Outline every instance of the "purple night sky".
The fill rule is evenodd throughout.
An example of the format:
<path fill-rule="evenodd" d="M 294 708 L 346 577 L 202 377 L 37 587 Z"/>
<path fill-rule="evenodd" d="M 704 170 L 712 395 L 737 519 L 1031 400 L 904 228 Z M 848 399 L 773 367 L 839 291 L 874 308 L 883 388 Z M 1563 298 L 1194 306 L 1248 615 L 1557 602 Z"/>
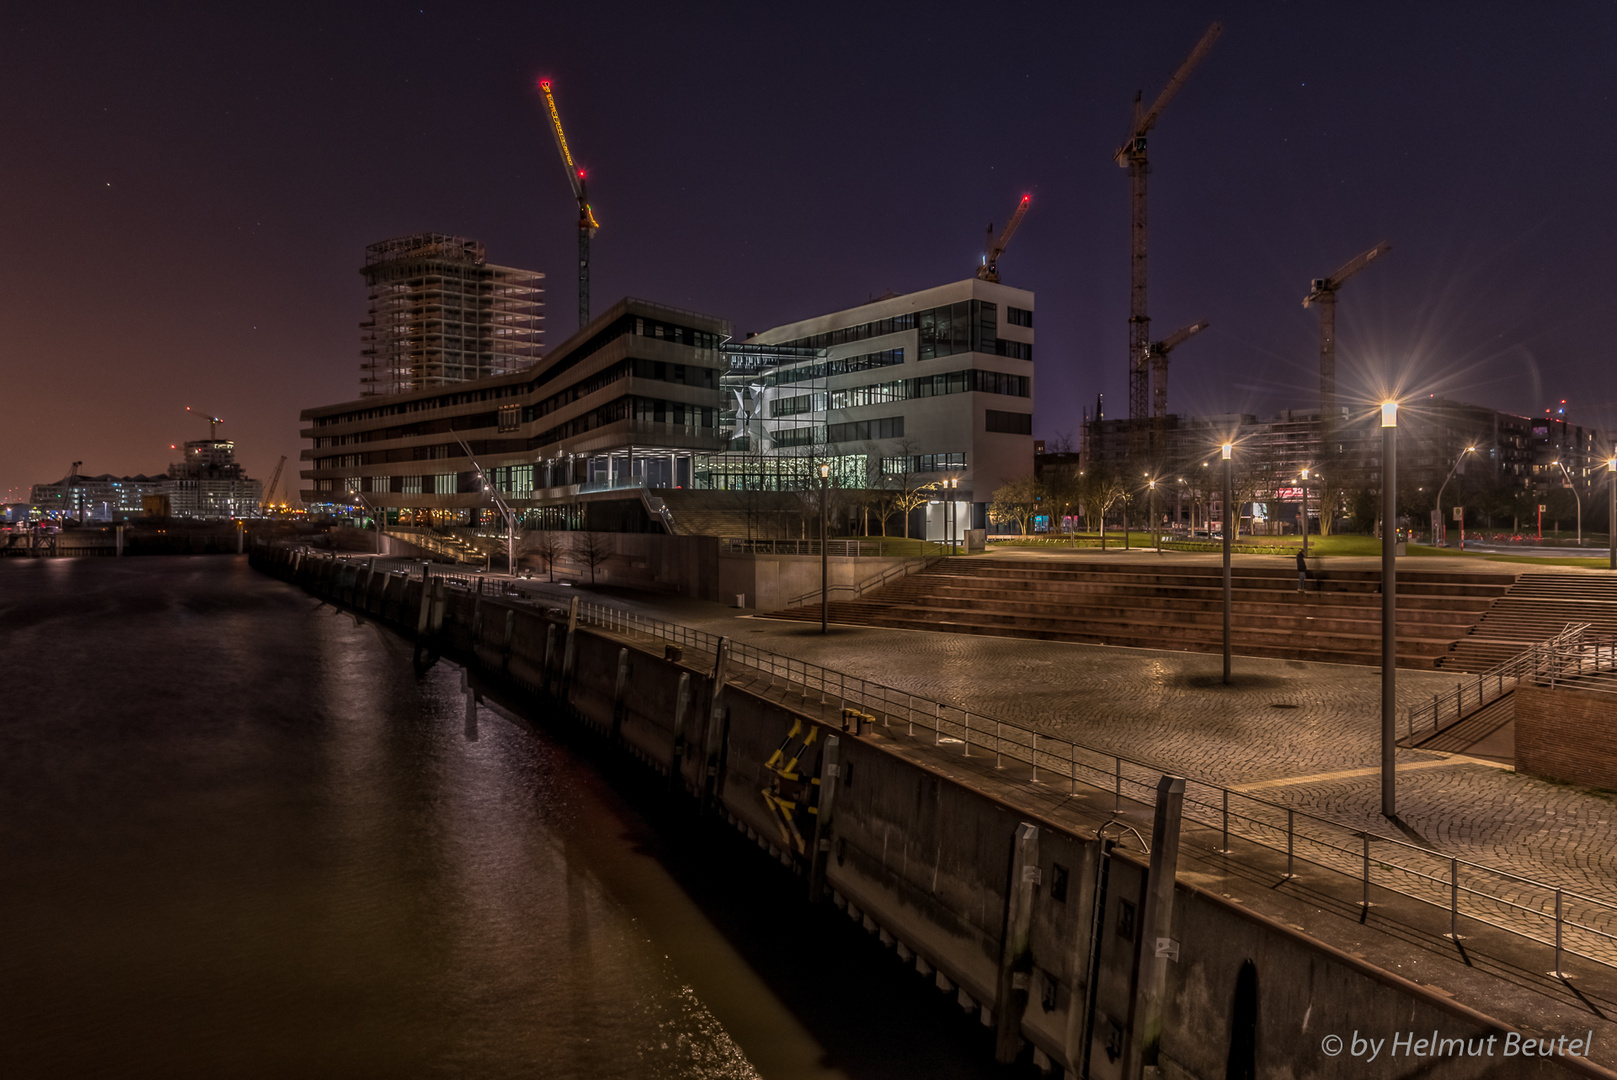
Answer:
<path fill-rule="evenodd" d="M 1317 316 L 1300 305 L 1311 281 L 1384 238 L 1395 250 L 1341 291 L 1338 375 L 1344 397 L 1388 384 L 1531 414 L 1565 397 L 1570 420 L 1610 432 L 1617 424 L 1609 336 L 1617 148 L 1610 68 L 1617 55 L 1617 7 L 1610 3 L 1484 4 L 437 4 L 301 5 L 10 5 L 0 16 L 4 204 L 8 216 L 0 310 L 0 498 L 26 498 L 28 483 L 59 479 L 76 459 L 87 473 L 161 473 L 179 442 L 208 432 L 184 407 L 220 414 L 252 475 L 266 479 L 280 453 L 297 462 L 299 409 L 357 397 L 364 245 L 428 229 L 483 239 L 494 262 L 545 271 L 550 343 L 575 329 L 574 208 L 534 82 L 548 74 L 599 218 L 592 289 L 597 312 L 626 294 L 731 318 L 737 334 L 972 275 L 989 220 L 1001 225 L 1025 191 L 1034 205 L 1001 265 L 1004 282 L 1037 292 L 1036 437 L 1072 430 L 1100 392 L 1111 416 L 1126 415 L 1128 178 L 1113 162 L 1137 88 L 1151 101 L 1211 21 L 1225 33 L 1151 136 L 1151 309 L 1155 337 L 1202 317 L 1213 327 L 1174 354 L 1169 408 L 1178 413 L 1266 412 L 1317 400 Z"/>

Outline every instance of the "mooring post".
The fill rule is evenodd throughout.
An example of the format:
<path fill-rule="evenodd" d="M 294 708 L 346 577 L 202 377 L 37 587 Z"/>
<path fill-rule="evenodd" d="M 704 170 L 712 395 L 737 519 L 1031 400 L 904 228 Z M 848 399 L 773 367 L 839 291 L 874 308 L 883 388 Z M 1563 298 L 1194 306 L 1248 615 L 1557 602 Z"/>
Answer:
<path fill-rule="evenodd" d="M 832 830 L 834 823 L 835 800 L 840 774 L 840 743 L 839 736 L 828 736 L 821 752 L 819 776 L 819 795 L 816 813 L 813 850 L 810 868 L 809 898 L 811 903 L 823 902 L 826 892 L 825 882 L 826 868 L 832 842 Z"/>
<path fill-rule="evenodd" d="M 682 770 L 685 745 L 685 729 L 690 686 L 690 672 L 681 672 L 677 688 L 673 720 L 672 743 L 669 771 L 669 791 L 678 792 L 683 784 Z"/>
<path fill-rule="evenodd" d="M 579 598 L 574 596 L 570 602 L 568 626 L 561 677 L 561 683 L 564 694 L 570 685 L 576 661 L 577 627 L 579 604 Z"/>
<path fill-rule="evenodd" d="M 704 753 L 705 775 L 703 798 L 704 805 L 718 802 L 722 793 L 718 791 L 719 762 L 722 749 L 722 726 L 725 710 L 725 689 L 731 646 L 729 639 L 720 637 L 717 645 L 715 663 L 712 679 L 712 691 L 704 739 Z"/>
<path fill-rule="evenodd" d="M 629 676 L 629 650 L 622 646 L 619 651 L 614 692 L 610 734 L 613 741 L 617 742 L 620 738 L 624 711 L 624 700 Z"/>
<path fill-rule="evenodd" d="M 1135 1004 L 1135 1018 L 1124 1077 L 1139 1080 L 1148 1067 L 1156 1075 L 1161 1045 L 1168 962 L 1179 958 L 1179 943 L 1174 937 L 1174 894 L 1185 779 L 1164 774 L 1157 785 L 1149 875 L 1141 922 L 1139 974 Z"/>
<path fill-rule="evenodd" d="M 1034 889 L 1041 883 L 1037 826 L 1023 822 L 1016 829 L 1006 900 L 1005 936 L 1002 946 L 995 1011 L 998 1019 L 995 1056 L 998 1063 L 1007 1064 L 1017 1060 L 1022 1045 L 1021 1022 L 1029 994 L 1032 963 L 1030 943 Z"/>

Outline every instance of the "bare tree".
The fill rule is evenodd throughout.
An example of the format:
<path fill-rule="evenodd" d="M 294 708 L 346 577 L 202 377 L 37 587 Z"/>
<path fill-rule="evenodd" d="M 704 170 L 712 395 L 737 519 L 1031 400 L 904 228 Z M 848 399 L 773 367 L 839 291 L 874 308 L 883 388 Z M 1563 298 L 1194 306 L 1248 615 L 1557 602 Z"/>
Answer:
<path fill-rule="evenodd" d="M 988 513 L 989 520 L 997 524 L 1014 522 L 1018 525 L 1021 535 L 1028 535 L 1030 521 L 1039 512 L 1043 490 L 1041 482 L 1030 474 L 1006 483 L 993 493 Z"/>
<path fill-rule="evenodd" d="M 554 582 L 554 563 L 564 556 L 567 550 L 561 535 L 553 531 L 547 530 L 529 534 L 523 539 L 522 554 L 533 553 L 542 560 L 550 580 Z"/>
<path fill-rule="evenodd" d="M 567 552 L 569 558 L 589 567 L 591 583 L 595 584 L 597 568 L 609 560 L 614 552 L 614 545 L 607 536 L 594 532 L 581 532 L 574 534 L 571 545 Z"/>

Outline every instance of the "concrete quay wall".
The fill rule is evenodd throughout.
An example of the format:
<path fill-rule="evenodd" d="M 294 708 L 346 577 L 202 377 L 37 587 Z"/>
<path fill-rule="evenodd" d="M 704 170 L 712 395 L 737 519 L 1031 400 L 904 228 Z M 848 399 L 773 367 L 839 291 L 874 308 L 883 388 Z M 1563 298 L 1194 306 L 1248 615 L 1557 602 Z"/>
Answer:
<path fill-rule="evenodd" d="M 1141 934 L 1149 875 L 1147 857 L 1029 812 L 835 722 L 836 700 L 822 707 L 817 693 L 752 692 L 728 683 L 724 661 L 707 654 L 668 658 L 662 646 L 567 623 L 569 614 L 373 569 L 363 560 L 336 560 L 265 546 L 254 550 L 254 564 L 327 599 L 351 606 L 416 637 L 418 656 L 443 654 L 537 696 L 557 713 L 645 763 L 678 801 L 717 816 L 756 839 L 761 856 L 793 865 L 805 882 L 805 902 L 831 902 L 982 1023 L 995 1029 L 1000 1056 L 1098 1079 L 1139 1075 L 1140 985 L 1157 947 Z M 1198 887 L 1178 881 L 1173 893 L 1178 961 L 1168 962 L 1157 1076 L 1211 1079 L 1227 1076 L 1609 1077 L 1615 1074 L 1576 1057 L 1522 1055 L 1523 1033 Z M 762 793 L 796 800 L 795 837 Z M 797 761 L 794 780 L 770 767 L 777 750 Z M 1383 1040 L 1374 1060 L 1353 1039 Z M 1433 1033 L 1456 1044 L 1426 1045 Z"/>

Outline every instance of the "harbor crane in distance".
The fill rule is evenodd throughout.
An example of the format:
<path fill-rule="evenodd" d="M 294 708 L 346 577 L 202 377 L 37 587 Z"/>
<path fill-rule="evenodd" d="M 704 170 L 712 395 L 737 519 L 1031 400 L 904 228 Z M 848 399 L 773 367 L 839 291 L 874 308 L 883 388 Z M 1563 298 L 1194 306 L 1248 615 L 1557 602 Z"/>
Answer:
<path fill-rule="evenodd" d="M 1168 356 L 1172 350 L 1209 326 L 1209 320 L 1201 320 L 1177 330 L 1164 339 L 1150 344 L 1144 361 L 1150 370 L 1153 397 L 1152 406 L 1152 419 L 1155 426 L 1165 424 L 1167 412 Z"/>
<path fill-rule="evenodd" d="M 212 415 L 201 417 L 206 420 L 210 425 L 210 440 L 216 440 L 217 434 L 217 425 L 224 422 L 222 418 Z M 186 406 L 186 411 L 191 412 L 195 411 L 190 406 Z"/>
<path fill-rule="evenodd" d="M 1129 355 L 1130 418 L 1137 432 L 1148 416 L 1151 402 L 1149 361 L 1151 346 L 1147 300 L 1147 178 L 1148 171 L 1147 136 L 1164 110 L 1205 57 L 1223 31 L 1216 21 L 1208 29 L 1147 111 L 1143 109 L 1140 94 L 1135 97 L 1132 131 L 1113 156 L 1117 164 L 1129 170 L 1131 186 L 1131 267 Z"/>
<path fill-rule="evenodd" d="M 1304 308 L 1317 305 L 1320 309 L 1320 377 L 1321 451 L 1329 454 L 1335 418 L 1335 321 L 1336 293 L 1344 282 L 1365 268 L 1369 263 L 1390 251 L 1390 243 L 1384 241 L 1345 263 L 1331 277 L 1312 280 L 1310 291 L 1303 301 Z"/>
<path fill-rule="evenodd" d="M 1030 205 L 1030 194 L 1024 194 L 1012 216 L 997 241 L 993 239 L 993 226 L 990 222 L 987 229 L 988 249 L 981 266 L 977 270 L 976 274 L 979 279 L 997 284 L 1000 280 L 996 262 L 1004 252 L 1023 219 Z"/>
<path fill-rule="evenodd" d="M 266 515 L 273 503 L 274 494 L 279 483 L 287 456 L 282 454 L 273 472 L 260 503 L 260 515 Z"/>
<path fill-rule="evenodd" d="M 551 88 L 551 79 L 541 79 L 538 84 L 544 96 L 554 136 L 579 208 L 578 229 L 578 301 L 580 330 L 588 323 L 590 306 L 589 284 L 591 239 L 599 227 L 587 197 L 586 171 L 577 165 L 572 156 L 561 123 Z"/>

